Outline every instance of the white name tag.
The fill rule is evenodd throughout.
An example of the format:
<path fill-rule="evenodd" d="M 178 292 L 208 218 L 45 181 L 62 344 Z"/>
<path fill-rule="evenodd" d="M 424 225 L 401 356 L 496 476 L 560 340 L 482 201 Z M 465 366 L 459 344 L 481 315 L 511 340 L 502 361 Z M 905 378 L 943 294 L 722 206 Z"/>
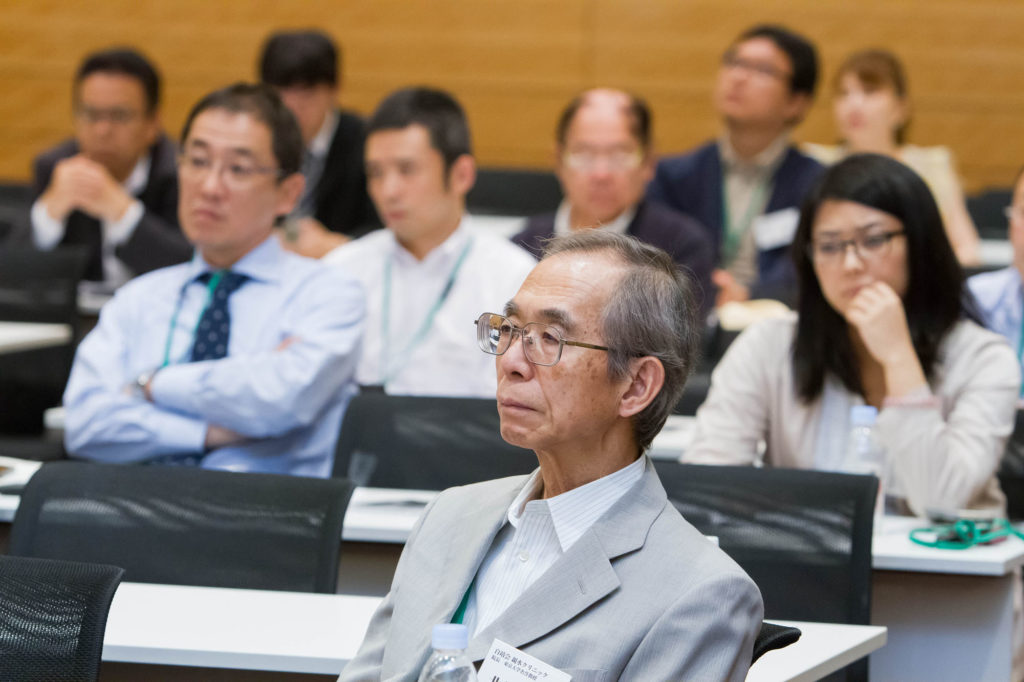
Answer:
<path fill-rule="evenodd" d="M 795 208 L 788 208 L 760 216 L 754 220 L 753 227 L 756 244 L 759 250 L 769 250 L 788 245 L 792 242 L 799 220 L 799 211 Z"/>
<path fill-rule="evenodd" d="M 571 676 L 538 659 L 515 648 L 495 638 L 477 674 L 478 682 L 570 682 Z"/>

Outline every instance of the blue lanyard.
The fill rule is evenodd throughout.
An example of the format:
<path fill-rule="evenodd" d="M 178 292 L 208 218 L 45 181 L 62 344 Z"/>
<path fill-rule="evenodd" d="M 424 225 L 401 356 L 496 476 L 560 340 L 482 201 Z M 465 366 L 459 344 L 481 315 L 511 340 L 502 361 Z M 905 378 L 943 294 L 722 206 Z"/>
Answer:
<path fill-rule="evenodd" d="M 435 317 L 451 292 L 458 273 L 473 243 L 471 237 L 462 250 L 455 263 L 439 296 L 423 320 L 419 328 L 399 356 L 398 364 L 391 363 L 389 354 L 391 283 L 391 256 L 387 258 L 385 263 L 381 329 L 381 353 L 380 358 L 381 384 L 385 386 L 388 382 L 408 361 L 412 351 L 423 342 L 433 324 Z"/>
<path fill-rule="evenodd" d="M 170 354 L 174 332 L 184 299 L 185 291 L 192 280 L 190 280 L 181 289 L 170 323 L 165 343 L 165 350 L 161 368 L 166 367 L 170 364 Z M 192 332 L 193 340 L 204 312 L 209 306 L 213 298 L 214 292 L 224 275 L 225 270 L 218 270 L 211 277 L 207 287 L 207 294 L 205 303 L 197 319 L 196 324 Z"/>

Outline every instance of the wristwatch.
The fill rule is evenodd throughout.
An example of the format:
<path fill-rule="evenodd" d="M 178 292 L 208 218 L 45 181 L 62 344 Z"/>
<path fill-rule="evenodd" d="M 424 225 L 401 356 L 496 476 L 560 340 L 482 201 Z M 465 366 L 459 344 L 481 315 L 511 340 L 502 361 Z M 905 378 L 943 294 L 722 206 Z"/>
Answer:
<path fill-rule="evenodd" d="M 159 368 L 140 373 L 132 385 L 134 395 L 144 400 L 150 400 L 150 396 L 146 393 L 146 388 L 152 380 Z"/>

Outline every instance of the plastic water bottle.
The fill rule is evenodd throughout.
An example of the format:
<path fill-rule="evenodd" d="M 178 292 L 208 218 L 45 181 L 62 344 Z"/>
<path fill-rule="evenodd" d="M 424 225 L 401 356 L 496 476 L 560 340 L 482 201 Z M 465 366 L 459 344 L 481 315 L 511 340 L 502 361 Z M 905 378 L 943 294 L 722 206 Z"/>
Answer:
<path fill-rule="evenodd" d="M 465 650 L 468 645 L 468 630 L 464 624 L 436 624 L 432 632 L 432 641 L 433 653 L 422 669 L 417 682 L 477 682 L 476 671 L 471 661 L 466 657 Z"/>
<path fill-rule="evenodd" d="M 879 480 L 879 487 L 875 510 L 876 520 L 883 515 L 885 506 L 885 477 L 887 465 L 886 451 L 876 436 L 875 427 L 878 410 L 869 404 L 851 407 L 850 419 L 851 424 L 843 466 L 843 470 L 852 473 L 875 475 Z"/>

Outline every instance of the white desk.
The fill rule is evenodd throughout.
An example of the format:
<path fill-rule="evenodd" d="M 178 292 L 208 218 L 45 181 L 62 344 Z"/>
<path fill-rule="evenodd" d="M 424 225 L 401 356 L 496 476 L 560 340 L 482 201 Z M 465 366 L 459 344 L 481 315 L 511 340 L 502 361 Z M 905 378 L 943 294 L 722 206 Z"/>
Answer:
<path fill-rule="evenodd" d="M 2 321 L 0 325 L 0 354 L 43 348 L 65 344 L 71 340 L 71 330 L 68 325 L 59 324 L 14 322 Z"/>
<path fill-rule="evenodd" d="M 116 593 L 109 614 L 103 651 L 103 661 L 306 673 L 337 674 L 355 654 L 379 598 L 264 591 L 123 583 Z M 753 682 L 779 682 L 785 680 L 812 680 L 835 670 L 885 645 L 885 628 L 788 622 L 804 631 L 800 641 L 785 649 L 768 653 L 753 666 L 747 679 Z"/>

